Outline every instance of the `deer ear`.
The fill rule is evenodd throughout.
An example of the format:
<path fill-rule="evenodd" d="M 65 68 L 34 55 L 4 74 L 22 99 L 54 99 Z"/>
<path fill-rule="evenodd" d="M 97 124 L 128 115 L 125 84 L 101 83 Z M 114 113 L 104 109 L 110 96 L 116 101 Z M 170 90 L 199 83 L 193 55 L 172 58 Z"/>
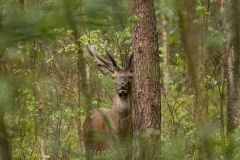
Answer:
<path fill-rule="evenodd" d="M 134 67 L 133 62 L 133 58 L 134 56 L 133 51 L 129 58 L 128 63 L 125 69 L 131 71 L 129 72 L 133 72 L 133 65 Z"/>
<path fill-rule="evenodd" d="M 134 64 L 132 62 L 131 65 L 125 68 L 127 70 L 132 73 L 134 72 Z"/>
<path fill-rule="evenodd" d="M 100 64 L 98 64 L 98 67 L 102 74 L 103 73 L 105 75 L 111 76 L 114 70 L 113 71 L 113 67 L 108 67 L 104 65 Z"/>

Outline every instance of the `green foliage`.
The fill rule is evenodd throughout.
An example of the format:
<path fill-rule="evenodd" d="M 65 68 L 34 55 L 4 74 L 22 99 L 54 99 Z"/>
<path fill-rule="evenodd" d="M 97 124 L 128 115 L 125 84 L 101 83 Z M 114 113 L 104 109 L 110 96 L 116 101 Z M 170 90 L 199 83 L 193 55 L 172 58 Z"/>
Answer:
<path fill-rule="evenodd" d="M 0 109 L 4 116 L 11 143 L 13 159 L 40 159 L 40 134 L 42 122 L 39 106 L 43 103 L 43 108 L 46 134 L 45 141 L 47 159 L 84 159 L 84 149 L 81 145 L 80 130 L 82 123 L 86 116 L 87 111 L 91 108 L 105 107 L 109 108 L 112 104 L 112 95 L 115 88 L 110 77 L 103 76 L 95 67 L 95 63 L 87 54 L 83 44 L 96 44 L 100 55 L 105 57 L 103 46 L 104 39 L 109 41 L 108 47 L 120 66 L 124 66 L 131 51 L 131 30 L 130 23 L 139 21 L 140 16 L 129 17 L 128 0 L 93 0 L 33 1 L 25 0 L 23 4 L 15 0 L 1 0 L 0 5 L 0 93 Z M 204 66 L 203 72 L 199 86 L 204 96 L 204 102 L 203 106 L 207 108 L 207 123 L 200 134 L 194 121 L 195 112 L 194 107 L 196 98 L 186 70 L 187 66 L 178 27 L 179 18 L 176 9 L 176 4 L 174 0 L 167 1 L 156 1 L 156 14 L 158 18 L 158 30 L 163 28 L 160 18 L 161 14 L 169 24 L 168 28 L 169 62 L 168 66 L 160 65 L 163 74 L 167 66 L 169 70 L 169 91 L 162 91 L 162 109 L 161 140 L 159 144 L 162 152 L 156 153 L 163 159 L 240 159 L 240 138 L 239 131 L 228 137 L 226 133 L 226 108 L 227 104 L 225 50 L 227 31 L 223 29 L 220 23 L 222 17 L 216 10 L 216 1 L 210 1 L 210 7 L 200 1 L 195 1 L 196 22 L 205 27 L 202 36 Z M 90 93 L 90 104 L 85 90 L 78 90 L 79 84 L 78 56 L 79 49 L 83 55 L 83 60 L 87 67 L 87 87 Z M 121 150 L 118 148 L 95 159 L 113 159 L 121 156 Z M 163 41 L 160 34 L 159 41 L 161 47 Z M 80 67 L 80 71 L 85 69 Z"/>
<path fill-rule="evenodd" d="M 224 33 L 219 32 L 221 31 L 215 30 L 211 27 L 208 27 L 207 32 L 208 30 L 208 36 L 207 34 L 206 39 L 207 45 L 208 45 L 212 47 L 218 48 L 222 46 L 223 46 L 223 45 L 225 42 L 225 37 Z"/>
<path fill-rule="evenodd" d="M 11 128 L 10 137 L 12 137 L 12 145 L 17 148 L 13 151 L 14 159 L 21 159 L 21 157 L 25 159 L 30 159 L 35 157 L 36 159 L 37 155 L 33 152 L 36 152 L 36 148 L 31 145 L 37 142 L 35 138 L 35 132 L 37 120 L 37 102 L 34 96 L 32 96 L 32 91 L 26 88 L 22 89 L 19 89 L 19 95 L 21 95 L 17 101 L 17 104 L 19 104 L 18 108 L 14 108 L 14 110 L 8 112 L 10 113 L 6 118 L 9 122 L 9 128 Z M 10 116 L 14 114 L 14 117 Z M 26 114 L 26 116 L 22 115 Z"/>

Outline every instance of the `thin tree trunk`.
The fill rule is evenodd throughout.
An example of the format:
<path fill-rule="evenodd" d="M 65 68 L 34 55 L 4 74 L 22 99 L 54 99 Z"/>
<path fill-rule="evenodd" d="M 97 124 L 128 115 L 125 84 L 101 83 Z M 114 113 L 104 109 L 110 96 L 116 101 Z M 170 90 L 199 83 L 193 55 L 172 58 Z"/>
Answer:
<path fill-rule="evenodd" d="M 0 107 L 1 107 L 0 114 L 0 159 L 3 160 L 11 160 L 12 158 L 10 148 L 8 137 L 7 131 L 6 128 L 4 121 L 4 113 L 3 108 L 5 107 L 1 106 Z"/>
<path fill-rule="evenodd" d="M 39 121 L 40 125 L 39 131 L 40 143 L 40 150 L 41 160 L 46 160 L 46 148 L 45 144 L 46 136 L 46 120 L 44 108 L 44 89 L 43 82 L 42 78 L 44 77 L 41 77 L 40 84 L 39 102 L 39 111 L 40 123 Z"/>
<path fill-rule="evenodd" d="M 77 48 L 77 55 L 78 59 L 77 59 L 78 87 L 78 111 L 75 119 L 76 121 L 77 128 L 79 141 L 79 149 L 81 152 L 83 148 L 82 145 L 82 128 L 81 115 L 80 108 L 83 108 L 84 105 L 88 106 L 88 108 L 91 107 L 90 102 L 91 102 L 88 88 L 87 79 L 86 69 L 86 65 L 84 61 L 83 51 L 81 47 L 81 44 L 79 40 L 81 36 L 79 33 L 79 30 L 77 22 L 79 17 L 75 18 L 73 11 L 70 9 L 74 7 L 74 3 L 70 1 L 64 1 L 65 9 L 65 13 L 68 18 L 68 22 L 71 27 L 72 31 L 73 29 L 73 34 Z M 74 8 L 74 12 L 77 12 L 78 15 L 81 15 L 82 11 L 80 6 L 76 8 Z M 86 100 L 85 103 L 81 100 L 84 99 Z"/>
<path fill-rule="evenodd" d="M 9 138 L 7 130 L 5 123 L 4 116 L 5 118 L 5 110 L 6 104 L 4 102 L 0 102 L 0 160 L 10 160 L 12 159 L 12 155 L 11 150 Z M 6 68 L 8 68 L 4 61 L 3 61 L 0 56 L 0 79 L 3 80 L 3 78 L 7 78 L 5 79 L 9 78 L 5 76 L 8 75 L 5 73 L 9 72 L 9 69 Z M 3 46 L 0 46 L 0 55 L 4 55 L 2 54 L 4 53 L 1 47 Z M 0 26 L 1 24 L 1 14 L 0 16 Z M 1 95 L 1 101 L 3 97 L 4 98 L 5 97 Z M 1 81 L 2 83 L 6 83 L 7 82 Z M 0 94 L 3 94 L 2 91 Z M 1 25 L 0 27 L 1 29 Z M 6 94 L 5 96 L 7 96 Z"/>
<path fill-rule="evenodd" d="M 191 83 L 193 87 L 195 96 L 194 116 L 194 120 L 196 125 L 199 129 L 200 131 L 205 124 L 206 118 L 206 107 L 202 104 L 204 104 L 204 99 L 203 92 L 200 81 L 202 76 L 203 62 L 202 50 L 201 41 L 200 37 L 201 37 L 200 27 L 199 24 L 194 24 L 194 21 L 196 17 L 195 8 L 195 2 L 191 0 L 186 0 L 180 1 L 176 1 L 178 7 L 179 23 L 180 32 L 186 59 L 187 67 L 191 80 Z"/>
<path fill-rule="evenodd" d="M 226 85 L 225 80 L 227 77 L 227 68 L 224 66 L 227 66 L 227 59 L 228 55 L 224 53 L 226 52 L 228 53 L 230 41 L 229 38 L 229 34 L 230 33 L 226 32 L 225 46 L 223 48 L 222 53 L 218 53 L 221 54 L 222 54 L 220 62 L 222 64 L 220 67 L 220 84 L 218 85 L 219 91 L 219 95 L 220 111 L 221 129 L 221 134 L 222 146 L 224 153 L 224 155 L 222 156 L 226 157 L 226 144 L 227 118 L 227 108 L 225 104 L 227 94 L 226 93 Z M 217 0 L 216 3 L 217 12 L 221 14 L 219 15 L 224 15 L 222 18 L 221 16 L 218 22 L 218 25 L 222 32 L 225 30 L 228 30 L 228 25 L 226 22 L 226 9 L 225 0 Z"/>
<path fill-rule="evenodd" d="M 169 79 L 170 81 L 169 74 L 169 51 L 168 36 L 169 26 L 169 22 L 162 13 L 161 18 L 162 28 L 161 33 L 162 31 L 162 41 L 163 49 L 162 53 L 163 65 L 163 85 L 165 94 L 168 95 L 169 89 Z M 160 5 L 165 6 L 165 0 L 162 0 Z"/>
<path fill-rule="evenodd" d="M 230 27 L 232 32 L 231 35 L 232 49 L 229 51 L 228 56 L 228 133 L 233 133 L 234 129 L 240 126 L 240 105 L 239 92 L 239 88 L 238 84 L 239 78 L 238 73 L 239 75 L 240 45 L 240 24 L 239 26 L 240 20 L 240 2 L 237 0 L 232 0 L 231 3 L 231 7 L 229 8 L 231 12 L 231 17 L 230 22 L 231 26 Z"/>
<path fill-rule="evenodd" d="M 176 0 L 179 19 L 179 27 L 185 55 L 187 66 L 188 71 L 193 89 L 193 93 L 195 97 L 195 103 L 193 107 L 194 109 L 194 122 L 201 140 L 201 144 L 199 147 L 201 153 L 200 158 L 206 158 L 210 159 L 212 155 L 212 149 L 211 144 L 210 137 L 207 126 L 207 109 L 206 100 L 204 97 L 203 82 L 202 84 L 201 78 L 203 77 L 204 63 L 204 53 L 205 53 L 204 49 L 205 45 L 201 39 L 205 26 L 200 23 L 193 23 L 197 19 L 196 10 L 196 1 L 190 0 Z"/>
<path fill-rule="evenodd" d="M 135 148 L 134 159 L 158 159 L 155 154 L 160 152 L 155 145 L 159 142 L 160 124 L 160 75 L 159 60 L 158 41 L 156 27 L 157 24 L 154 9 L 154 0 L 130 0 L 131 13 L 133 17 L 138 17 L 136 22 L 132 22 L 132 31 L 134 59 L 134 67 L 135 69 L 134 73 L 135 79 L 135 118 L 134 122 L 135 136 Z"/>
<path fill-rule="evenodd" d="M 39 93 L 38 97 L 39 111 L 39 120 L 40 118 L 39 125 L 40 126 L 39 129 L 40 147 L 40 152 L 41 160 L 46 160 L 46 147 L 45 143 L 46 139 L 46 116 L 44 102 L 44 74 L 45 66 L 44 59 L 43 57 L 41 64 L 39 77 Z"/>
<path fill-rule="evenodd" d="M 78 109 L 79 107 L 78 111 L 81 108 L 83 108 L 84 104 L 82 100 L 84 96 L 82 95 L 87 95 L 85 96 L 87 104 L 84 105 L 88 105 L 87 106 L 90 104 L 89 99 L 89 97 L 87 93 L 88 92 L 87 85 L 86 80 L 87 82 L 86 75 L 86 66 L 83 59 L 83 53 L 82 49 L 79 48 L 80 47 L 80 43 L 77 40 L 78 35 L 77 30 L 75 34 L 76 42 L 78 47 L 77 56 L 78 56 L 78 60 L 77 64 L 79 65 L 77 66 L 78 76 Z M 81 152 L 83 148 L 82 143 L 82 127 L 81 116 L 81 112 L 79 111 L 77 112 L 76 121 L 78 134 L 79 142 L 79 148 Z M 86 94 L 83 94 L 84 93 Z"/>

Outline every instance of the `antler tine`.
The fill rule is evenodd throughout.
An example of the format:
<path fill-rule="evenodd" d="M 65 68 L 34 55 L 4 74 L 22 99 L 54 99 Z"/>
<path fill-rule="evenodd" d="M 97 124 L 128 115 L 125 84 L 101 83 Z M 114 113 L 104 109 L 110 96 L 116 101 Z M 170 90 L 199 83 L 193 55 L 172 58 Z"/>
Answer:
<path fill-rule="evenodd" d="M 115 68 L 119 68 L 116 62 L 110 53 L 108 52 L 107 47 L 107 40 L 105 40 L 104 45 L 104 49 L 106 54 L 111 61 L 113 65 Z"/>
<path fill-rule="evenodd" d="M 129 69 L 131 67 L 133 56 L 134 58 L 134 53 L 132 52 L 129 58 L 128 63 L 126 67 L 126 69 Z"/>
<path fill-rule="evenodd" d="M 103 65 L 109 66 L 112 64 L 110 62 L 101 57 L 97 54 L 97 46 L 95 45 L 93 45 L 89 47 L 89 44 L 85 44 L 85 46 L 89 54 L 95 58 L 97 62 Z"/>

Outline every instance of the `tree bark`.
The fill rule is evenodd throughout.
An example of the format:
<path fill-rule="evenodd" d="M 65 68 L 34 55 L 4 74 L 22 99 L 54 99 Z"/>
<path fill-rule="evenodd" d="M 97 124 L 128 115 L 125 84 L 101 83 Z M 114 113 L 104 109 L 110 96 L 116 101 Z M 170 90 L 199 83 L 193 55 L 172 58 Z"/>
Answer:
<path fill-rule="evenodd" d="M 160 111 L 161 107 L 160 102 L 160 75 L 159 60 L 158 41 L 156 27 L 157 24 L 154 9 L 154 0 L 130 0 L 130 8 L 132 17 L 136 17 L 137 21 L 133 21 L 132 26 L 132 46 L 134 54 L 134 64 L 135 72 L 134 70 L 135 84 L 135 118 L 134 122 L 135 136 L 135 151 L 134 159 L 157 159 L 155 154 L 156 152 L 156 144 L 159 140 L 160 128 Z"/>
<path fill-rule="evenodd" d="M 238 83 L 239 79 L 238 74 L 239 74 L 240 46 L 240 29 L 239 25 L 240 21 L 240 15 L 239 17 L 240 11 L 240 2 L 237 0 L 232 0 L 231 3 L 231 8 L 228 8 L 232 11 L 230 24 L 231 24 L 230 28 L 232 32 L 231 41 L 232 47 L 233 48 L 229 50 L 228 57 L 228 128 L 227 126 L 228 133 L 233 133 L 234 129 L 240 126 L 240 107 L 239 90 Z"/>

